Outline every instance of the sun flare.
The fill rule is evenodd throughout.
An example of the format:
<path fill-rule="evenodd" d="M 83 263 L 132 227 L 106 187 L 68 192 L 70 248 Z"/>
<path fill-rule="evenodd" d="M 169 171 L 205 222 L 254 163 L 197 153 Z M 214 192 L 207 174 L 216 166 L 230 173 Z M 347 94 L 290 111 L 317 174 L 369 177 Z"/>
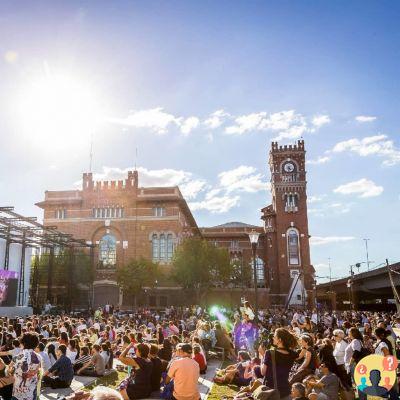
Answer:
<path fill-rule="evenodd" d="M 24 128 L 35 142 L 42 143 L 47 142 L 53 146 L 72 139 L 88 139 L 101 118 L 101 114 L 98 103 L 98 99 L 92 88 L 85 82 L 67 75 L 59 74 L 47 74 L 42 77 L 31 81 L 21 91 L 20 99 L 18 100 L 19 108 L 19 116 Z"/>

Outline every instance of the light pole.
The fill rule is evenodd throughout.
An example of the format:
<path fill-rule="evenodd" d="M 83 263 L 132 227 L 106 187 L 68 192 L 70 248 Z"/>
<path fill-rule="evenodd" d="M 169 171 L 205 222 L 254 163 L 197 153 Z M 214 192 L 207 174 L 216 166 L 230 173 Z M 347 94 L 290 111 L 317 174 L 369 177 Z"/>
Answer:
<path fill-rule="evenodd" d="M 313 283 L 314 297 L 314 303 L 316 304 L 314 304 L 317 316 L 317 324 L 319 321 L 318 310 L 317 293 L 317 282 L 315 279 Z"/>
<path fill-rule="evenodd" d="M 347 286 L 349 294 L 350 310 L 353 310 L 352 292 L 352 279 L 348 279 L 346 286 Z"/>
<path fill-rule="evenodd" d="M 258 294 L 257 275 L 257 271 L 256 254 L 259 236 L 260 234 L 254 230 L 253 230 L 248 234 L 252 249 L 253 263 L 254 289 L 255 287 L 255 317 L 257 323 L 258 321 Z"/>
<path fill-rule="evenodd" d="M 369 263 L 370 265 L 369 259 L 368 244 L 369 239 L 364 238 L 363 240 L 365 241 L 366 253 L 367 271 L 368 270 L 369 272 Z"/>

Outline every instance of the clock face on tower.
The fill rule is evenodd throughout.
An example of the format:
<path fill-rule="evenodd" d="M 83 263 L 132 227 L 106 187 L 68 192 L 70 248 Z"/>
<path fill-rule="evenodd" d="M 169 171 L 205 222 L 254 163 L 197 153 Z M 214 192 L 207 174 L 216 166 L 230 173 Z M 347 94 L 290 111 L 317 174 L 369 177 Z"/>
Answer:
<path fill-rule="evenodd" d="M 294 171 L 295 170 L 295 166 L 292 162 L 288 162 L 284 164 L 283 168 L 285 172 L 290 173 Z"/>

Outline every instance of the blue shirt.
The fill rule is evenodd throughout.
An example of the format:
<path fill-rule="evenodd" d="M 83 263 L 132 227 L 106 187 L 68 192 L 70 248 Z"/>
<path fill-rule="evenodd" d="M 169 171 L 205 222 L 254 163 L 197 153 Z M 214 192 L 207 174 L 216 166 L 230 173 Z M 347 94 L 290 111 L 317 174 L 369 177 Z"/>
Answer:
<path fill-rule="evenodd" d="M 61 355 L 61 356 L 49 370 L 50 373 L 55 372 L 58 378 L 63 381 L 66 382 L 70 383 L 73 379 L 74 375 L 74 373 L 71 361 L 67 356 L 63 355 Z"/>

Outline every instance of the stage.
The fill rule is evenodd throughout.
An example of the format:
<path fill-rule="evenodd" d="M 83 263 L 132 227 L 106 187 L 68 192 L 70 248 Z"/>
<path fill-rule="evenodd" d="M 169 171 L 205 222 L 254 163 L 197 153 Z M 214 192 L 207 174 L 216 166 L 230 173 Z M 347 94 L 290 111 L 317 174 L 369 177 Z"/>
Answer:
<path fill-rule="evenodd" d="M 32 307 L 22 306 L 16 306 L 14 307 L 0 307 L 0 317 L 11 317 L 9 318 L 22 317 L 29 316 L 33 314 L 33 310 Z"/>

